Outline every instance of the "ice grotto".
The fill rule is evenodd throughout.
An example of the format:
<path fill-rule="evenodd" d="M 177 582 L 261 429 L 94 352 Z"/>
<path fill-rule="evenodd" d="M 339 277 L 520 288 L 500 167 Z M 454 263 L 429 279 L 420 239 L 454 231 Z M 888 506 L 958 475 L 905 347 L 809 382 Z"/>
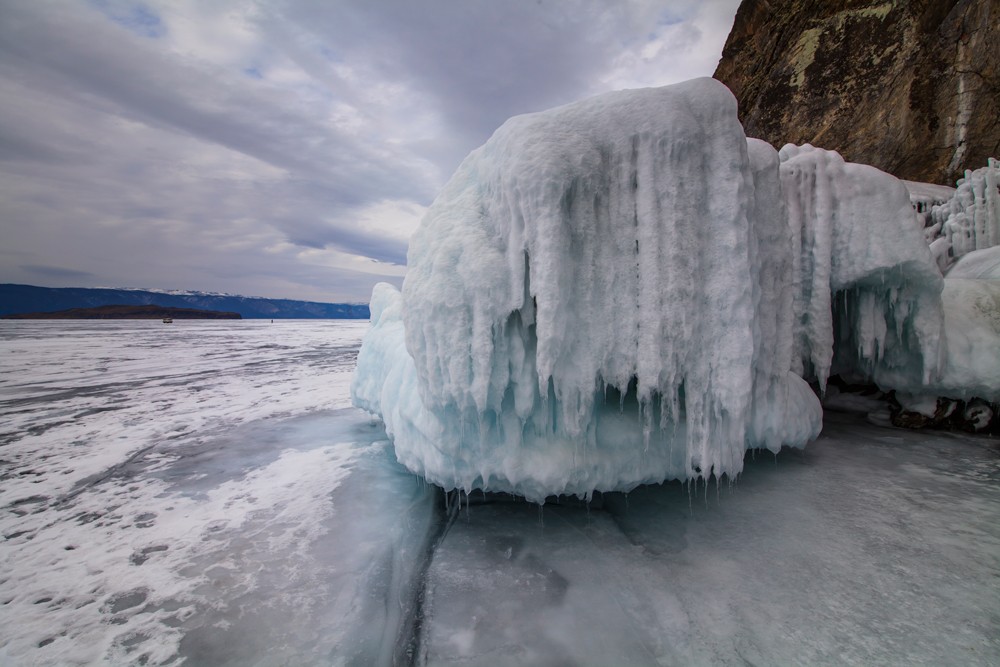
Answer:
<path fill-rule="evenodd" d="M 614 92 L 547 111 L 512 118 L 466 158 L 432 205 L 411 242 L 402 293 L 384 283 L 373 291 L 371 327 L 361 349 L 352 390 L 354 403 L 382 419 L 401 464 L 445 489 L 505 491 L 542 503 L 547 496 L 631 489 L 643 483 L 739 475 L 747 448 L 804 447 L 822 428 L 819 398 L 831 373 L 842 373 L 918 394 L 932 391 L 947 373 L 945 282 L 902 182 L 872 167 L 846 162 L 837 153 L 806 145 L 775 148 L 744 135 L 733 96 L 722 83 L 705 78 L 659 88 Z M 1000 341 L 999 332 L 966 356 L 973 360 Z"/>

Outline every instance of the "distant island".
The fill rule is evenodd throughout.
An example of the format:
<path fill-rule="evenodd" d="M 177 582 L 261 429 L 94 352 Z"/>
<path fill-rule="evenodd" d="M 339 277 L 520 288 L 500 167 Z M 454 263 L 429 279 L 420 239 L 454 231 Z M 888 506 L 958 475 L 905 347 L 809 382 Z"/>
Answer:
<path fill-rule="evenodd" d="M 0 284 L 0 316 L 27 313 L 47 313 L 73 309 L 101 307 L 111 304 L 141 306 L 152 305 L 162 307 L 188 308 L 239 313 L 244 319 L 262 318 L 273 319 L 365 319 L 369 317 L 368 303 L 325 303 L 191 291 L 111 288 L 54 288 L 14 284 Z"/>
<path fill-rule="evenodd" d="M 207 310 L 191 308 L 170 307 L 155 305 L 107 305 L 87 308 L 75 308 L 51 312 L 38 312 L 1 315 L 0 319 L 34 320 L 45 319 L 172 319 L 243 319 L 239 313 Z"/>

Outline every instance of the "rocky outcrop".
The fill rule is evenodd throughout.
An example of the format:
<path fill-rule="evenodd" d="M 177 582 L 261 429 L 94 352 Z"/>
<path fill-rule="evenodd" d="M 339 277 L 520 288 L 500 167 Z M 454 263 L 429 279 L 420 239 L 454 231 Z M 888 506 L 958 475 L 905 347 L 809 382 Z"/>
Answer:
<path fill-rule="evenodd" d="M 809 143 L 839 152 L 849 161 L 870 164 L 901 178 L 952 185 L 965 169 L 985 165 L 988 157 L 1000 157 L 1000 0 L 743 0 L 714 76 L 735 93 L 746 133 L 776 145 Z"/>

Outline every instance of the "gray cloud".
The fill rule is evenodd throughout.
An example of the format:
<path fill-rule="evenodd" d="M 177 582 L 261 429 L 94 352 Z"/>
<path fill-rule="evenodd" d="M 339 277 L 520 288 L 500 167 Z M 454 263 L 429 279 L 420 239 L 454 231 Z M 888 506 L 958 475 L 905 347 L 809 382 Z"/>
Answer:
<path fill-rule="evenodd" d="M 262 4 L 96 0 L 86 3 L 0 1 L 0 226 L 0 281 L 202 289 L 321 300 L 364 300 L 377 279 L 399 283 L 408 221 L 368 227 L 371 211 L 388 202 L 405 211 L 426 206 L 461 158 L 511 115 L 544 108 L 614 87 L 622 72 L 655 71 L 662 66 L 639 54 L 655 37 L 672 29 L 670 44 L 693 57 L 703 50 L 716 59 L 738 1 L 606 3 L 598 0 L 556 2 L 400 2 L 316 3 L 299 0 Z M 642 73 L 638 83 L 667 82 Z M 691 16 L 712 16 L 699 27 Z"/>
<path fill-rule="evenodd" d="M 91 272 L 75 270 L 63 267 L 31 265 L 21 265 L 19 268 L 28 273 L 36 275 L 44 279 L 68 280 L 79 281 L 90 281 L 97 277 Z"/>

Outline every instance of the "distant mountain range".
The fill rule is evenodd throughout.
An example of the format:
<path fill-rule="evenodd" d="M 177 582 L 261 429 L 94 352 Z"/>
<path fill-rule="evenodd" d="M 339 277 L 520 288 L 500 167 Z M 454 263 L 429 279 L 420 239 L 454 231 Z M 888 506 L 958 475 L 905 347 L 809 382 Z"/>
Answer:
<path fill-rule="evenodd" d="M 154 305 L 166 307 L 189 308 L 237 313 L 244 318 L 299 319 L 367 319 L 370 315 L 368 304 L 307 302 L 285 299 L 273 299 L 226 294 L 186 291 L 164 291 L 137 289 L 88 288 L 52 288 L 14 284 L 0 284 L 0 315 L 46 312 L 114 305 Z"/>
<path fill-rule="evenodd" d="M 0 315 L 0 319 L 139 319 L 151 320 L 161 318 L 165 321 L 175 319 L 241 319 L 240 314 L 233 312 L 226 312 L 189 308 L 182 308 L 154 305 L 109 305 L 89 308 L 75 308 L 66 310 L 4 315 Z"/>

